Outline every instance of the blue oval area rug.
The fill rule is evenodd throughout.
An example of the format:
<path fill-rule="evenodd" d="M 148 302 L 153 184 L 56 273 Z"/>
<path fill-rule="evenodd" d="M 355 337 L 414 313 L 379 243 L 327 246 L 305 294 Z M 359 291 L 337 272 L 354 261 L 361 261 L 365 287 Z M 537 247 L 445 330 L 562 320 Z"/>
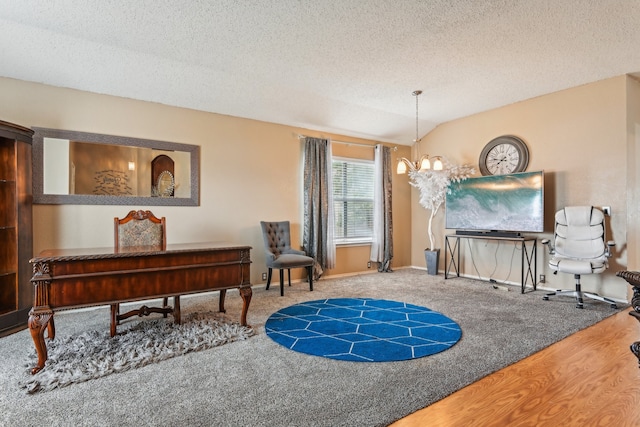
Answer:
<path fill-rule="evenodd" d="M 310 301 L 283 308 L 270 316 L 265 325 L 266 334 L 277 343 L 297 352 L 340 360 L 366 362 L 382 362 L 406 360 L 423 357 L 441 352 L 453 346 L 461 337 L 461 328 L 456 322 L 440 313 L 427 308 L 401 302 L 387 300 L 360 298 L 341 298 Z"/>

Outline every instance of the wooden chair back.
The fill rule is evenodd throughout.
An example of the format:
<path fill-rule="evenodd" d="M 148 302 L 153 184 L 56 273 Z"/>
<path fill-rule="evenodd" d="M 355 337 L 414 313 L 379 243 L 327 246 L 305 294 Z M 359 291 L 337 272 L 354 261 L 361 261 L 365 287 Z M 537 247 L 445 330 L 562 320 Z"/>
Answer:
<path fill-rule="evenodd" d="M 165 217 L 157 218 L 150 210 L 132 210 L 123 218 L 114 218 L 114 244 L 116 250 L 127 247 L 156 246 L 164 250 L 166 249 L 166 224 Z"/>

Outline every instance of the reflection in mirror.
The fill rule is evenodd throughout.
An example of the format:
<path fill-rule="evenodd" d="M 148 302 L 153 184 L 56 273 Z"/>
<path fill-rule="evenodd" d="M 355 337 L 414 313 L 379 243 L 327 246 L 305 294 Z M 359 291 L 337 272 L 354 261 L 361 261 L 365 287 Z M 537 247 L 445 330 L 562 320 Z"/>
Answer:
<path fill-rule="evenodd" d="M 34 203 L 51 204 L 130 204 L 195 206 L 199 204 L 199 146 L 191 145 L 52 129 L 34 128 Z"/>

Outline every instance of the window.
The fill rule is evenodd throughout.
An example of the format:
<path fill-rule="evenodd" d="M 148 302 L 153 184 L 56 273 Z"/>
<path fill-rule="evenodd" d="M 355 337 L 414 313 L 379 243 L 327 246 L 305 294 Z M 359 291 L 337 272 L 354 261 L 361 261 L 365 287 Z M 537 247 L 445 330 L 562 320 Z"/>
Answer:
<path fill-rule="evenodd" d="M 367 242 L 371 241 L 373 233 L 374 175 L 374 162 L 364 160 L 334 158 L 332 163 L 333 183 L 334 216 L 335 232 L 334 236 L 336 244 L 343 244 Z"/>

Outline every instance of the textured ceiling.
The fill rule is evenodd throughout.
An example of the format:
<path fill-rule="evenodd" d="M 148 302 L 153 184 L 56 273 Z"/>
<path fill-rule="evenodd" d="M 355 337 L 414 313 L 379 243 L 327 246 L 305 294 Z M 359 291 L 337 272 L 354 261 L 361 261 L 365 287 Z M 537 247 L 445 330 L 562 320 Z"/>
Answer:
<path fill-rule="evenodd" d="M 107 94 L 358 137 L 409 145 L 415 136 L 415 90 L 420 89 L 420 133 L 421 137 L 440 123 L 556 91 L 615 76 L 640 71 L 640 0 L 123 0 L 0 0 L 0 76 Z"/>

